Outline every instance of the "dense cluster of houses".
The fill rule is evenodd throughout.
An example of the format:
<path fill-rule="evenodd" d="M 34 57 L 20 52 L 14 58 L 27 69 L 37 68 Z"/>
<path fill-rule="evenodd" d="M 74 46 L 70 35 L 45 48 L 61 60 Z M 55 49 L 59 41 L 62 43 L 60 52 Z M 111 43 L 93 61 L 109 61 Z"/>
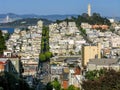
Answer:
<path fill-rule="evenodd" d="M 73 86 L 81 88 L 82 81 L 85 80 L 84 76 L 86 71 L 99 70 L 104 68 L 109 69 L 113 69 L 117 71 L 120 70 L 120 37 L 119 33 L 115 33 L 118 32 L 119 32 L 119 25 L 118 25 L 112 28 L 115 29 L 114 32 L 111 32 L 109 27 L 106 25 L 91 25 L 87 23 L 82 23 L 81 26 L 85 31 L 86 35 L 86 39 L 90 41 L 92 43 L 89 43 L 84 39 L 83 38 L 80 33 L 81 33 L 77 28 L 74 22 L 70 22 L 66 23 L 67 22 L 62 22 L 59 24 L 52 24 L 49 26 L 50 30 L 50 42 L 49 40 L 51 51 L 56 57 L 51 58 L 51 80 L 55 79 L 53 78 L 58 78 L 59 82 L 60 82 L 62 87 L 65 88 L 66 88 L 70 85 L 75 85 Z M 78 56 L 80 58 L 75 58 L 74 56 Z M 81 51 L 81 55 L 77 52 Z M 62 56 L 67 56 L 65 57 L 60 57 Z M 77 73 L 76 75 L 76 71 L 80 73 Z M 72 53 L 69 52 L 73 51 L 72 52 Z M 116 28 L 117 26 L 117 30 Z"/>
<path fill-rule="evenodd" d="M 78 56 L 68 56 L 70 57 L 62 56 L 57 56 L 59 57 L 55 57 L 51 58 L 50 62 L 51 64 L 51 81 L 52 81 L 56 78 L 58 79 L 61 84 L 61 87 L 65 89 L 66 89 L 70 86 L 68 85 L 74 85 L 76 87 L 81 88 L 82 80 L 83 82 L 84 78 L 82 75 L 83 71 L 82 73 L 81 60 L 82 59 Z"/>
<path fill-rule="evenodd" d="M 49 42 L 50 52 L 52 52 L 54 57 L 53 56 L 50 60 L 50 77 L 52 82 L 55 78 L 59 78 L 58 79 L 61 84 L 62 88 L 66 89 L 69 85 L 73 85 L 76 87 L 81 88 L 81 84 L 84 79 L 85 71 L 84 72 L 85 68 L 87 71 L 94 70 L 99 70 L 103 68 L 111 69 L 109 68 L 111 68 L 115 70 L 120 70 L 120 24 L 116 24 L 113 21 L 111 27 L 115 30 L 112 33 L 109 29 L 111 28 L 106 25 L 91 25 L 87 23 L 82 23 L 81 26 L 84 30 L 85 28 L 86 38 L 82 36 L 81 32 L 77 27 L 75 22 L 66 22 L 64 21 L 60 23 L 59 24 L 55 23 L 49 25 Z M 39 56 L 41 48 L 41 42 L 42 32 L 43 22 L 39 21 L 36 26 L 30 26 L 29 25 L 28 30 L 25 30 L 15 29 L 13 34 L 11 35 L 9 40 L 6 42 L 7 50 L 8 51 L 5 51 L 3 56 L 0 56 L 0 71 L 10 71 L 14 72 L 17 71 L 18 73 L 16 74 L 20 75 L 21 71 L 20 64 L 21 61 L 23 63 L 24 71 L 23 75 L 35 75 L 39 61 Z M 10 65 L 11 67 L 13 65 L 14 67 L 9 69 Z M 88 43 L 88 41 L 90 42 L 92 43 Z"/>
<path fill-rule="evenodd" d="M 49 36 L 50 36 L 49 40 L 50 50 L 54 55 L 59 55 L 57 56 L 64 55 L 73 55 L 80 54 L 81 50 L 81 48 L 82 44 L 86 43 L 86 41 L 82 36 L 81 34 L 80 36 L 80 32 L 78 28 L 77 27 L 75 22 L 67 22 L 69 23 L 65 22 L 62 22 L 58 24 L 56 23 L 49 25 L 49 31 L 50 29 Z"/>
<path fill-rule="evenodd" d="M 38 66 L 39 58 L 39 56 L 41 48 L 41 42 L 42 32 L 43 22 L 41 21 L 40 20 L 36 26 L 30 26 L 29 25 L 28 30 L 25 30 L 15 29 L 13 34 L 11 35 L 9 40 L 6 43 L 7 49 L 12 51 L 12 53 L 16 53 L 17 55 L 21 57 L 21 60 L 23 64 L 24 68 L 24 74 L 22 75 L 34 75 L 36 74 L 36 70 Z"/>
<path fill-rule="evenodd" d="M 116 58 L 119 54 L 120 56 L 120 35 L 117 34 L 112 32 L 108 29 L 106 31 L 96 30 L 98 29 L 93 29 L 89 28 L 87 24 L 84 24 L 84 28 L 86 31 L 87 38 L 93 43 L 101 43 L 101 51 L 104 56 L 112 58 Z M 114 28 L 116 28 L 115 26 Z"/>

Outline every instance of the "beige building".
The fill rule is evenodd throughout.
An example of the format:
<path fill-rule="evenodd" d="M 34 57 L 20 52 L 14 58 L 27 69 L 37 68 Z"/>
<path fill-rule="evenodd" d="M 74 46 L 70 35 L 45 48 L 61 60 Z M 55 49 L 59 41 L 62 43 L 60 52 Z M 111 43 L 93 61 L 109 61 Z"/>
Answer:
<path fill-rule="evenodd" d="M 89 61 L 89 59 L 93 59 L 97 58 L 100 59 L 101 57 L 101 44 L 99 43 L 96 45 L 83 45 L 82 50 L 82 59 L 83 61 L 82 62 L 83 66 L 86 66 Z"/>

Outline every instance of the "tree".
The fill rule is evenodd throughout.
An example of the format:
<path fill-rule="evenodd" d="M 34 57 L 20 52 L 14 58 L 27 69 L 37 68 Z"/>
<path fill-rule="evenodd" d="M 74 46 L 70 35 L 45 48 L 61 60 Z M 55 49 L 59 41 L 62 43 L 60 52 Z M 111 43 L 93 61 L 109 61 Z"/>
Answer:
<path fill-rule="evenodd" d="M 52 83 L 54 89 L 56 90 L 60 90 L 61 89 L 61 85 L 56 77 L 55 79 Z"/>
<path fill-rule="evenodd" d="M 69 22 L 72 21 L 76 22 L 77 27 L 79 28 L 82 22 L 84 22 L 88 23 L 92 25 L 97 24 L 99 25 L 104 24 L 109 26 L 112 24 L 110 22 L 107 18 L 101 17 L 102 16 L 98 13 L 92 13 L 94 14 L 90 17 L 89 18 L 88 14 L 84 13 L 83 14 L 78 16 L 77 18 L 73 18 L 69 19 L 67 18 L 63 20 L 59 20 L 58 22 L 58 20 L 55 22 L 59 23 L 63 21 Z"/>
<path fill-rule="evenodd" d="M 102 76 L 106 73 L 107 69 L 101 69 L 99 70 L 87 71 L 85 77 L 85 78 L 89 80 L 93 80 L 97 79 L 101 76 Z"/>
<path fill-rule="evenodd" d="M 48 59 L 48 60 L 52 57 L 52 53 L 50 52 L 45 52 L 46 59 Z"/>
<path fill-rule="evenodd" d="M 70 55 L 74 55 L 73 51 L 70 51 L 69 53 Z"/>
<path fill-rule="evenodd" d="M 104 74 L 100 76 L 97 80 L 95 79 L 96 80 L 91 80 L 83 81 L 83 82 L 82 86 L 84 90 L 120 90 L 120 71 L 118 72 L 113 70 L 109 70 L 103 71 L 101 69 L 100 73 L 104 73 Z"/>
<path fill-rule="evenodd" d="M 71 85 L 66 89 L 69 90 L 79 90 L 81 89 L 74 86 L 75 85 Z"/>
<path fill-rule="evenodd" d="M 95 80 L 93 79 L 97 78 L 97 72 L 98 74 L 97 70 L 93 70 L 95 71 L 90 71 L 86 72 L 86 76 L 85 74 L 86 79 L 91 80 Z"/>
<path fill-rule="evenodd" d="M 31 89 L 27 83 L 22 79 L 19 79 L 19 85 L 16 87 L 20 89 L 18 90 L 31 90 Z"/>
<path fill-rule="evenodd" d="M 87 13 L 83 13 L 82 16 L 82 17 L 87 18 L 89 17 Z"/>
<path fill-rule="evenodd" d="M 46 86 L 46 90 L 53 90 L 53 86 L 51 82 L 48 82 Z"/>
<path fill-rule="evenodd" d="M 0 29 L 0 54 L 3 54 L 3 51 L 6 49 L 5 42 L 4 38 L 2 34 L 2 31 Z"/>
<path fill-rule="evenodd" d="M 42 41 L 41 44 L 41 53 L 45 52 L 44 51 L 44 41 Z"/>
<path fill-rule="evenodd" d="M 82 34 L 86 35 L 86 30 L 85 29 L 81 29 Z"/>
<path fill-rule="evenodd" d="M 47 26 L 43 26 L 42 33 L 41 48 L 41 53 L 45 53 L 45 52 L 49 51 L 49 28 Z"/>
<path fill-rule="evenodd" d="M 0 87 L 0 90 L 4 90 L 3 87 Z"/>
<path fill-rule="evenodd" d="M 67 90 L 76 90 L 74 85 L 70 85 Z"/>
<path fill-rule="evenodd" d="M 29 85 L 22 79 L 18 78 L 11 73 L 5 72 L 1 72 L 0 75 L 0 87 L 4 88 L 2 89 L 5 90 L 18 90 L 16 89 L 21 90 L 30 90 Z"/>
<path fill-rule="evenodd" d="M 46 56 L 45 55 L 41 53 L 39 56 L 40 62 L 44 62 L 46 60 Z"/>
<path fill-rule="evenodd" d="M 93 15 L 91 16 L 96 17 L 100 17 L 100 14 L 98 13 L 93 13 Z"/>
<path fill-rule="evenodd" d="M 7 40 L 9 39 L 10 33 L 6 33 L 5 35 L 4 33 L 4 39 Z"/>

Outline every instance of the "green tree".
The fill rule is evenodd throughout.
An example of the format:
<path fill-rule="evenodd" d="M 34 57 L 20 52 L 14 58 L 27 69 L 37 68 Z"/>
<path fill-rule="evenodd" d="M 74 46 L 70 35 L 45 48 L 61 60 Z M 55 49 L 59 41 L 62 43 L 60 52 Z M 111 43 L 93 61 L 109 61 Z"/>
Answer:
<path fill-rule="evenodd" d="M 67 90 L 76 90 L 75 86 L 74 85 L 70 85 Z"/>
<path fill-rule="evenodd" d="M 78 16 L 77 18 L 73 18 L 73 17 L 70 19 L 67 18 L 63 20 L 58 20 L 55 22 L 59 23 L 63 21 L 69 22 L 72 21 L 76 22 L 77 27 L 79 28 L 82 22 L 85 22 L 91 24 L 91 25 L 98 24 L 98 25 L 103 24 L 110 26 L 112 24 L 110 22 L 107 18 L 101 17 L 102 16 L 98 13 L 92 13 L 94 14 L 90 17 L 89 18 L 88 14 L 84 13 L 83 14 Z"/>
<path fill-rule="evenodd" d="M 4 38 L 2 34 L 2 31 L 0 29 L 0 54 L 3 54 L 3 51 L 6 49 L 5 42 Z"/>
<path fill-rule="evenodd" d="M 42 40 L 41 45 L 41 53 L 44 53 L 44 42 Z"/>
<path fill-rule="evenodd" d="M 10 33 L 6 33 L 5 35 L 4 33 L 4 39 L 7 40 L 9 39 Z"/>
<path fill-rule="evenodd" d="M 52 57 L 52 53 L 50 52 L 45 52 L 46 59 L 48 59 L 48 60 Z"/>
<path fill-rule="evenodd" d="M 45 53 L 45 52 L 49 51 L 49 28 L 47 26 L 43 26 L 42 33 L 41 48 L 41 53 Z"/>
<path fill-rule="evenodd" d="M 97 79 L 101 76 L 102 76 L 106 73 L 107 69 L 101 69 L 99 70 L 87 71 L 85 77 L 85 78 L 89 80 L 93 80 Z"/>
<path fill-rule="evenodd" d="M 95 71 L 90 71 L 86 72 L 86 76 L 85 74 L 86 79 L 93 80 L 97 77 L 97 72 L 98 74 L 97 70 L 93 70 Z"/>
<path fill-rule="evenodd" d="M 39 56 L 40 62 L 44 62 L 46 60 L 46 56 L 45 55 L 41 53 Z"/>
<path fill-rule="evenodd" d="M 86 35 L 86 30 L 82 28 L 81 29 L 81 33 L 85 35 Z"/>
<path fill-rule="evenodd" d="M 52 83 L 54 89 L 56 90 L 60 90 L 61 89 L 61 85 L 56 77 L 55 79 Z"/>

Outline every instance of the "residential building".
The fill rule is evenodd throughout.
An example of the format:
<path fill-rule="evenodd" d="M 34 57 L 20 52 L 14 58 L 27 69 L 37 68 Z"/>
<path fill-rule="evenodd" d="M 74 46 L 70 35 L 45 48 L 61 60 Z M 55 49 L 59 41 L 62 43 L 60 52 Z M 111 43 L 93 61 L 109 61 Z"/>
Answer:
<path fill-rule="evenodd" d="M 87 23 L 81 23 L 81 27 L 84 29 L 91 29 L 92 27 L 93 26 Z"/>
<path fill-rule="evenodd" d="M 115 35 L 111 37 L 111 47 L 116 48 L 120 48 L 120 36 L 119 35 Z"/>
<path fill-rule="evenodd" d="M 99 43 L 95 45 L 93 44 L 94 45 L 90 44 L 86 45 L 88 44 L 84 45 L 83 44 L 82 51 L 82 65 L 85 66 L 86 66 L 90 59 L 101 58 L 101 44 Z"/>
<path fill-rule="evenodd" d="M 104 59 L 92 59 L 88 62 L 87 67 L 88 72 L 89 71 L 96 70 L 105 69 L 103 68 L 109 69 L 113 69 L 117 71 L 119 71 L 120 69 L 120 60 L 118 58 L 114 59 L 106 59 L 102 58 Z"/>
<path fill-rule="evenodd" d="M 5 70 L 5 64 L 7 63 L 0 61 L 0 72 L 6 71 Z"/>
<path fill-rule="evenodd" d="M 109 26 L 107 25 L 92 25 L 93 30 L 94 29 L 97 29 L 108 30 Z"/>
<path fill-rule="evenodd" d="M 4 53 L 1 57 L 0 55 L 0 63 L 1 61 L 0 66 L 0 71 L 4 71 L 12 73 L 17 76 L 18 76 L 18 77 L 22 75 L 23 69 L 22 64 L 20 60 L 20 57 L 16 56 L 18 55 L 13 54 L 9 51 L 4 51 Z"/>
<path fill-rule="evenodd" d="M 56 77 L 61 84 L 62 88 L 67 89 L 69 85 L 69 68 L 68 67 L 58 66 L 51 66 L 51 81 L 53 81 Z"/>

